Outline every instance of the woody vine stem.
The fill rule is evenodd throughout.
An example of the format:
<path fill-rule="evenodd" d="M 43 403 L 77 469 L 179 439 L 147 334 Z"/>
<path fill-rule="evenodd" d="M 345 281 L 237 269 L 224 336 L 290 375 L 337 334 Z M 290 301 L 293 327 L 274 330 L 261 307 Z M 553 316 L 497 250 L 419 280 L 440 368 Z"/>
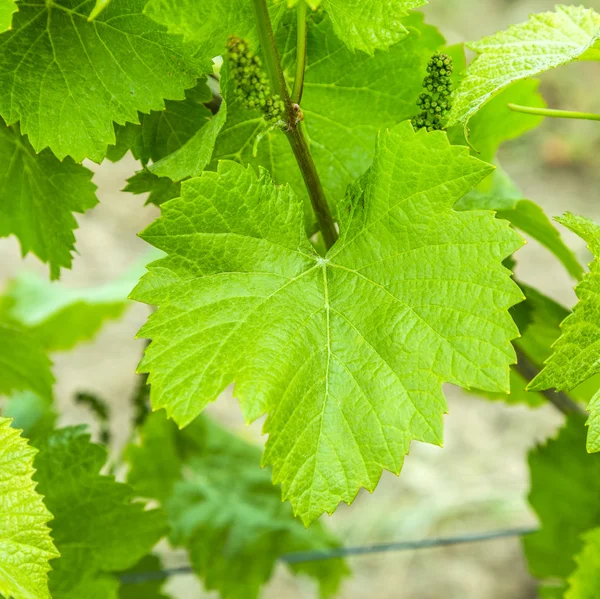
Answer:
<path fill-rule="evenodd" d="M 338 236 L 328 203 L 299 118 L 299 112 L 294 106 L 290 97 L 281 64 L 267 7 L 266 0 L 253 0 L 257 24 L 257 28 L 268 74 L 275 93 L 279 95 L 285 105 L 284 116 L 286 125 L 284 131 L 289 142 L 303 177 L 319 227 L 325 244 L 328 249 L 334 244 Z M 306 43 L 298 46 L 296 77 L 300 74 L 303 81 L 305 59 Z M 299 8 L 299 19 L 304 18 L 302 29 L 304 29 L 306 18 L 306 10 L 301 0 Z"/>

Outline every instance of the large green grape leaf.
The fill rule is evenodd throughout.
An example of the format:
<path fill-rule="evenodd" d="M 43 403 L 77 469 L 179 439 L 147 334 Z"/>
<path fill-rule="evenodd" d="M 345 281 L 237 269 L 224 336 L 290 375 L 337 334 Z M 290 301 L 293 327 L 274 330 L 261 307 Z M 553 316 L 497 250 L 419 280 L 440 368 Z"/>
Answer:
<path fill-rule="evenodd" d="M 14 12 L 16 12 L 17 8 L 16 4 L 16 0 L 0 0 L 0 33 L 5 31 L 11 28 L 12 20 Z"/>
<path fill-rule="evenodd" d="M 554 255 L 558 259 L 573 278 L 581 279 L 584 270 L 574 254 L 563 241 L 562 237 L 540 206 L 528 199 L 523 199 L 523 194 L 504 170 L 499 166 L 489 179 L 468 194 L 457 204 L 456 208 L 461 210 L 474 209 L 488 209 L 496 211 L 498 218 L 506 219 L 514 226 L 537 241 Z"/>
<path fill-rule="evenodd" d="M 585 447 L 585 430 L 582 417 L 571 415 L 557 437 L 530 452 L 529 459 L 531 486 L 529 500 L 540 521 L 540 530 L 524 538 L 523 543 L 531 572 L 543 580 L 565 579 L 574 571 L 576 564 L 574 559 L 583 547 L 582 534 L 588 530 L 600 526 L 600 456 L 587 454 Z"/>
<path fill-rule="evenodd" d="M 567 213 L 556 220 L 585 240 L 595 259 L 590 265 L 590 270 L 575 289 L 579 301 L 571 314 L 561 324 L 562 334 L 553 347 L 553 354 L 546 362 L 543 370 L 531 383 L 529 387 L 534 390 L 546 389 L 552 387 L 558 390 L 569 390 L 596 374 L 600 373 L 600 335 L 598 331 L 600 326 L 600 267 L 598 260 L 600 253 L 600 226 L 586 218 Z M 590 403 L 588 408 L 592 414 L 588 422 L 589 428 L 588 451 L 600 451 L 600 418 L 598 412 L 600 405 L 600 399 L 598 393 Z"/>
<path fill-rule="evenodd" d="M 479 54 L 470 66 L 461 84 L 453 95 L 453 108 L 449 116 L 449 124 L 467 124 L 470 117 L 498 92 L 512 82 L 532 76 L 579 59 L 600 59 L 600 48 L 597 43 L 600 38 L 600 15 L 582 6 L 557 5 L 555 11 L 531 15 L 528 21 L 472 43 L 467 46 Z"/>
<path fill-rule="evenodd" d="M 78 225 L 72 213 L 82 213 L 91 208 L 98 202 L 95 195 L 96 186 L 91 182 L 92 172 L 68 158 L 61 162 L 47 149 L 37 155 L 27 139 L 19 134 L 16 126 L 6 127 L 0 118 L 0 238 L 13 234 L 19 239 L 23 255 L 31 251 L 43 261 L 49 263 L 51 276 L 54 280 L 59 277 L 61 267 L 70 268 L 75 239 L 73 231 Z"/>
<path fill-rule="evenodd" d="M 596 599 L 600 588 L 600 528 L 596 528 L 583 534 L 584 545 L 583 549 L 576 557 L 577 568 L 569 578 L 569 587 L 563 599 Z"/>
<path fill-rule="evenodd" d="M 315 253 L 302 228 L 302 205 L 288 188 L 275 186 L 263 170 L 260 177 L 232 162 L 221 162 L 217 173 L 209 172 L 182 184 L 182 197 L 162 205 L 163 216 L 141 234 L 146 241 L 167 252 L 168 257 L 153 264 L 132 295 L 135 299 L 160 306 L 139 334 L 153 339 L 139 370 L 150 373 L 154 409 L 162 407 L 181 425 L 187 424 L 235 378 L 236 393 L 248 421 L 270 412 L 264 428 L 269 435 L 264 462 L 273 465 L 273 476 L 306 524 L 343 501 L 352 502 L 361 485 L 373 491 L 384 467 L 398 474 L 412 438 L 440 445 L 446 403 L 441 388 L 443 381 L 493 391 L 508 390 L 509 364 L 515 360 L 510 340 L 518 333 L 506 310 L 523 297 L 500 262 L 523 242 L 508 224 L 487 211 L 453 212 L 453 203 L 488 175 L 492 167 L 469 156 L 466 147 L 450 146 L 444 133 L 415 133 L 407 121 L 381 134 L 373 168 L 366 179 L 364 192 L 344 216 L 340 239 L 324 258 Z"/>
<path fill-rule="evenodd" d="M 15 391 L 30 390 L 49 401 L 52 397 L 52 387 L 54 380 L 51 370 L 51 363 L 37 337 L 32 333 L 16 323 L 0 322 L 0 347 L 4 349 L 0 354 L 0 395 L 8 395 Z"/>
<path fill-rule="evenodd" d="M 8 286 L 0 304 L 0 311 L 4 311 L 11 319 L 20 323 L 39 339 L 41 346 L 47 351 L 62 351 L 71 349 L 80 342 L 93 339 L 106 321 L 119 318 L 129 304 L 127 297 L 142 274 L 148 261 L 159 257 L 161 252 L 152 252 L 136 263 L 121 276 L 107 283 L 95 287 L 79 288 L 68 287 L 56 283 L 51 284 L 31 273 L 21 273 Z"/>
<path fill-rule="evenodd" d="M 343 199 L 347 186 L 366 171 L 372 161 L 375 141 L 378 131 L 412 117 L 417 110 L 416 100 L 422 89 L 422 81 L 430 55 L 445 42 L 435 28 L 424 24 L 422 15 L 415 14 L 404 21 L 410 32 L 407 38 L 391 47 L 388 52 L 376 52 L 373 57 L 363 53 L 352 53 L 333 35 L 331 22 L 327 17 L 318 23 L 309 21 L 307 59 L 302 108 L 305 118 L 304 127 L 315 163 L 330 202 L 334 206 Z M 268 131 L 254 152 L 256 137 L 265 131 L 266 125 L 259 112 L 248 109 L 234 96 L 232 82 L 227 83 L 226 69 L 222 74 L 223 93 L 228 103 L 228 119 L 217 140 L 213 157 L 213 169 L 220 159 L 229 159 L 267 168 L 277 183 L 289 183 L 297 195 L 306 198 L 307 218 L 313 220 L 303 180 L 288 142 L 280 131 Z M 293 79 L 295 60 L 295 23 L 285 20 L 278 30 L 277 41 L 282 53 L 283 66 L 289 81 Z"/>
<path fill-rule="evenodd" d="M 20 121 L 21 133 L 27 134 L 36 152 L 49 147 L 60 160 L 68 155 L 79 162 L 87 157 L 97 162 L 103 160 L 108 145 L 116 142 L 112 123 L 138 122 L 138 111 L 147 112 L 164 108 L 164 99 L 183 99 L 185 89 L 193 86 L 199 76 L 211 67 L 194 56 L 194 48 L 185 46 L 142 13 L 145 0 L 120 0 L 112 2 L 94 21 L 87 20 L 95 2 L 70 0 L 33 0 L 22 5 L 14 18 L 13 30 L 0 35 L 0 115 L 10 124 Z"/>
<path fill-rule="evenodd" d="M 129 480 L 141 495 L 158 499 L 167 506 L 172 531 L 171 538 L 173 544 L 187 548 L 195 571 L 203 579 L 205 587 L 231 599 L 251 599 L 257 597 L 261 586 L 268 581 L 281 554 L 297 551 L 327 550 L 338 545 L 318 523 L 308 530 L 293 517 L 289 504 L 282 503 L 278 491 L 272 486 L 270 470 L 260 468 L 260 449 L 244 441 L 202 416 L 180 432 L 162 411 L 150 415 L 140 430 L 141 444 L 130 446 L 127 453 L 130 464 Z M 336 592 L 347 569 L 342 561 L 331 561 L 325 569 L 313 564 L 291 566 L 293 570 L 311 575 L 319 582 L 323 596 L 329 596 Z"/>
<path fill-rule="evenodd" d="M 48 523 L 53 515 L 47 510 L 32 478 L 34 472 L 33 462 L 36 451 L 20 436 L 20 432 L 10 426 L 11 420 L 0 416 L 0 593 L 8 599 L 51 599 L 48 587 L 48 573 L 51 569 L 49 561 L 59 556 L 52 540 Z"/>
<path fill-rule="evenodd" d="M 90 443 L 89 436 L 83 433 L 82 427 L 72 427 L 56 431 L 38 443 L 39 452 L 35 460 L 36 473 L 34 477 L 49 509 L 55 517 L 51 523 L 52 535 L 62 557 L 52 563 L 53 570 L 50 574 L 50 588 L 53 599 L 109 598 L 116 597 L 119 580 L 112 574 L 131 567 L 150 551 L 155 544 L 166 532 L 164 514 L 159 510 L 148 510 L 143 503 L 132 501 L 134 493 L 132 488 L 100 473 L 106 462 L 106 448 Z"/>

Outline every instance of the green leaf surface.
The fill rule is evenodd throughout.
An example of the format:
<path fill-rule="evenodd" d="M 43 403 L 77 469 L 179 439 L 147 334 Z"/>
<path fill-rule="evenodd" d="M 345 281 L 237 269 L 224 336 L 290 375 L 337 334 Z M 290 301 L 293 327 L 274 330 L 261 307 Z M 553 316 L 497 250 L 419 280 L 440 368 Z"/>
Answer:
<path fill-rule="evenodd" d="M 577 563 L 577 568 L 569 579 L 569 587 L 564 596 L 565 599 L 597 599 L 600 586 L 600 528 L 596 528 L 583 534 L 584 546 L 580 554 L 579 553 L 575 559 Z"/>
<path fill-rule="evenodd" d="M 271 483 L 271 472 L 260 467 L 260 448 L 246 442 L 202 416 L 180 432 L 162 411 L 149 415 L 141 430 L 141 444 L 129 446 L 128 453 L 130 464 L 129 480 L 142 495 L 156 498 L 167 505 L 173 545 L 188 548 L 192 565 L 208 590 L 216 590 L 226 599 L 252 599 L 258 597 L 260 589 L 272 576 L 275 565 L 282 554 L 296 551 L 327 550 L 338 545 L 318 523 L 307 530 L 299 521 L 294 519 L 289 504 L 282 503 L 279 492 Z M 314 564 L 290 566 L 293 571 L 309 574 L 320 583 L 322 597 L 332 596 L 338 589 L 341 580 L 348 572 L 343 560 L 332 560 L 324 567 Z"/>
<path fill-rule="evenodd" d="M 3 350 L 0 354 L 0 395 L 9 395 L 15 391 L 29 390 L 50 401 L 52 397 L 52 387 L 54 380 L 51 370 L 51 363 L 37 337 L 29 331 L 15 323 L 0 322 L 0 346 Z"/>
<path fill-rule="evenodd" d="M 105 448 L 91 443 L 81 426 L 57 430 L 38 444 L 39 452 L 35 460 L 36 473 L 34 477 L 49 509 L 55 517 L 51 524 L 52 534 L 61 556 L 52 564 L 53 570 L 50 574 L 50 588 L 53 598 L 70 599 L 115 597 L 119 582 L 112 574 L 130 568 L 149 552 L 155 544 L 166 532 L 164 514 L 159 510 L 147 510 L 143 503 L 132 501 L 134 493 L 132 488 L 100 473 L 105 464 L 107 456 Z"/>
<path fill-rule="evenodd" d="M 350 50 L 360 50 L 372 55 L 376 49 L 385 50 L 406 36 L 407 31 L 403 24 L 402 19 L 407 16 L 408 12 L 427 3 L 427 0 L 389 0 L 385 2 L 378 0 L 323 0 L 323 5 L 331 20 L 335 33 L 345 44 Z"/>
<path fill-rule="evenodd" d="M 216 2 L 199 2 L 195 0 L 148 0 L 143 12 L 157 22 L 167 26 L 169 32 L 181 35 L 187 40 L 193 42 L 198 48 L 198 55 L 207 60 L 224 53 L 227 39 L 230 35 L 235 35 L 254 44 L 258 43 L 253 2 L 246 0 L 220 0 Z M 267 0 L 274 29 L 286 10 L 285 5 Z"/>
<path fill-rule="evenodd" d="M 420 92 L 427 62 L 434 51 L 445 42 L 436 28 L 424 24 L 422 15 L 415 14 L 404 21 L 411 34 L 386 52 L 375 52 L 374 56 L 351 52 L 334 36 L 330 20 L 326 18 L 319 22 L 309 21 L 307 60 L 302 106 L 305 130 L 313 157 L 331 206 L 335 208 L 344 197 L 347 186 L 364 173 L 372 163 L 377 132 L 412 117 L 417 110 L 416 100 Z M 232 82 L 227 83 L 227 72 L 225 68 L 222 73 L 223 92 L 228 104 L 228 119 L 216 142 L 212 167 L 216 168 L 217 160 L 227 159 L 266 168 L 277 183 L 289 183 L 297 195 L 306 199 L 308 225 L 314 221 L 303 180 L 288 142 L 281 131 L 269 131 L 254 149 L 257 136 L 266 132 L 266 125 L 259 112 L 247 109 L 234 95 Z M 294 74 L 296 33 L 294 22 L 284 21 L 278 30 L 277 41 L 282 53 L 283 66 L 291 82 Z"/>
<path fill-rule="evenodd" d="M 153 174 L 159 177 L 166 177 L 177 182 L 189 177 L 198 177 L 211 161 L 216 139 L 226 121 L 227 111 L 225 100 L 223 101 L 217 114 L 203 127 L 196 132 L 186 143 L 176 150 L 150 166 L 148 170 Z"/>
<path fill-rule="evenodd" d="M 373 491 L 384 468 L 399 473 L 411 439 L 440 444 L 446 403 L 440 387 L 445 382 L 497 392 L 508 389 L 509 364 L 515 360 L 510 341 L 518 333 L 506 310 L 523 297 L 500 262 L 521 245 L 521 237 L 487 211 L 453 212 L 453 203 L 488 175 L 491 167 L 469 156 L 468 149 L 449 145 L 445 134 L 415 133 L 408 121 L 380 134 L 374 166 L 368 174 L 363 195 L 356 198 L 342 222 L 340 239 L 323 259 L 306 238 L 302 225 L 301 203 L 287 187 L 275 187 L 264 170 L 259 177 L 233 162 L 222 162 L 217 173 L 208 173 L 182 184 L 182 198 L 162 205 L 163 216 L 141 235 L 146 241 L 167 252 L 168 257 L 153 264 L 132 295 L 138 300 L 160 306 L 139 334 L 153 339 L 139 370 L 150 373 L 154 409 L 163 407 L 181 425 L 187 424 L 233 380 L 247 421 L 269 412 L 264 431 L 269 433 L 264 462 L 273 465 L 273 476 L 306 524 L 343 501 L 351 502 L 361 486 Z"/>
<path fill-rule="evenodd" d="M 59 556 L 53 543 L 48 525 L 52 515 L 45 506 L 32 478 L 34 472 L 33 462 L 36 451 L 21 437 L 20 432 L 10 426 L 12 420 L 0 417 L 0 593 L 8 599 L 51 599 L 48 587 L 48 573 L 51 569 L 49 561 Z"/>
<path fill-rule="evenodd" d="M 600 226 L 586 218 L 568 213 L 556 220 L 585 240 L 595 259 L 590 265 L 590 270 L 576 287 L 575 291 L 579 300 L 572 313 L 561 323 L 562 334 L 553 347 L 553 354 L 546 362 L 543 371 L 530 383 L 530 388 L 536 390 L 553 387 L 559 390 L 569 390 L 600 372 L 599 358 L 600 352 L 600 336 L 597 331 L 600 324 L 600 267 L 598 261 L 600 254 Z M 600 451 L 600 419 L 598 415 L 599 400 L 597 393 L 588 406 L 591 416 L 588 424 L 590 428 L 588 446 L 589 451 Z"/>
<path fill-rule="evenodd" d="M 56 0 L 52 2 L 33 0 L 22 5 L 14 18 L 12 31 L 4 33 L 0 38 L 0 113 L 9 125 L 19 121 L 21 132 L 27 134 L 36 152 L 48 147 L 60 160 L 69 155 L 78 162 L 87 157 L 99 163 L 104 158 L 108 145 L 115 143 L 113 123 L 137 122 L 139 111 L 146 113 L 164 108 L 164 99 L 183 99 L 185 89 L 193 86 L 198 78 L 211 67 L 195 57 L 195 49 L 184 45 L 176 38 L 167 34 L 163 28 L 141 13 L 145 0 L 115 0 L 92 21 L 87 21 L 95 1 Z M 24 60 L 28 55 L 36 59 Z"/>
<path fill-rule="evenodd" d="M 95 185 L 91 181 L 93 172 L 68 158 L 61 162 L 48 149 L 37 155 L 26 137 L 20 135 L 16 126 L 6 128 L 0 118 L 0 238 L 14 234 L 19 240 L 23 256 L 31 251 L 45 262 L 49 263 L 51 278 L 55 279 L 59 277 L 61 267 L 70 269 L 75 239 L 73 232 L 78 226 L 73 213 L 82 213 L 96 205 Z"/>
<path fill-rule="evenodd" d="M 537 241 L 548 250 L 560 261 L 571 276 L 576 279 L 580 279 L 583 275 L 583 269 L 573 252 L 567 247 L 558 231 L 539 205 L 529 200 L 523 199 L 523 195 L 516 185 L 502 168 L 498 167 L 489 180 L 484 182 L 480 187 L 467 194 L 457 205 L 457 209 L 488 209 L 497 211 L 498 218 L 506 219 L 514 226 Z"/>
<path fill-rule="evenodd" d="M 11 28 L 12 21 L 13 15 L 17 10 L 16 0 L 0 0 L 0 33 L 5 31 Z"/>
<path fill-rule="evenodd" d="M 557 5 L 555 11 L 530 15 L 529 20 L 476 42 L 471 43 L 467 46 L 479 54 L 470 66 L 461 84 L 453 96 L 453 108 L 449 117 L 449 125 L 462 124 L 466 127 L 468 121 L 483 105 L 502 89 L 514 81 L 537 75 L 550 69 L 581 59 L 600 59 L 600 51 L 591 49 L 600 38 L 600 15 L 582 6 Z"/>
<path fill-rule="evenodd" d="M 195 133 L 207 123 L 212 114 L 204 104 L 211 100 L 211 91 L 204 80 L 192 88 L 186 91 L 184 100 L 177 101 L 167 100 L 163 111 L 153 111 L 149 114 L 138 113 L 139 124 L 129 122 L 125 125 L 115 125 L 116 144 L 108 149 L 107 156 L 112 162 L 117 162 L 130 150 L 135 158 L 145 165 L 151 160 L 155 162 L 177 150 L 193 137 Z"/>
<path fill-rule="evenodd" d="M 146 168 L 138 172 L 127 180 L 127 186 L 122 190 L 137 195 L 147 193 L 149 194 L 146 204 L 154 204 L 159 206 L 166 201 L 181 196 L 181 183 L 175 183 L 168 178 L 160 178 L 152 173 Z"/>
<path fill-rule="evenodd" d="M 120 318 L 129 304 L 127 297 L 142 274 L 148 261 L 160 257 L 160 252 L 152 252 L 136 263 L 120 277 L 99 286 L 83 288 L 70 288 L 57 283 L 51 284 L 31 273 L 23 272 L 10 283 L 4 295 L 2 307 L 11 319 L 19 322 L 38 338 L 46 351 L 62 351 L 71 349 L 80 342 L 92 340 L 106 321 Z"/>
<path fill-rule="evenodd" d="M 498 93 L 477 112 L 469 122 L 469 143 L 476 151 L 475 155 L 486 162 L 492 162 L 500 146 L 504 143 L 522 136 L 542 123 L 544 117 L 514 112 L 507 107 L 509 103 L 530 106 L 536 108 L 546 108 L 546 103 L 538 90 L 539 80 L 529 79 L 517 81 Z M 453 143 L 460 143 L 464 138 L 462 127 L 454 127 L 450 135 Z"/>
<path fill-rule="evenodd" d="M 587 454 L 585 447 L 585 430 L 582 417 L 574 415 L 569 417 L 566 424 L 561 430 L 558 437 L 531 451 L 529 455 L 531 486 L 529 501 L 537 515 L 541 526 L 539 531 L 524 537 L 523 542 L 530 569 L 534 576 L 544 579 L 566 579 L 574 570 L 576 565 L 574 558 L 583 548 L 582 534 L 588 530 L 600 526 L 600 456 Z"/>

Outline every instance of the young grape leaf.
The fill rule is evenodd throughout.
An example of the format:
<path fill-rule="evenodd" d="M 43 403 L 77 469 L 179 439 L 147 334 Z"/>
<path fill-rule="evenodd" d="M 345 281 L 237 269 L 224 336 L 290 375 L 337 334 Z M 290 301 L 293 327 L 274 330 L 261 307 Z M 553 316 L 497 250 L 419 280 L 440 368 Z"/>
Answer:
<path fill-rule="evenodd" d="M 531 486 L 529 501 L 540 521 L 540 530 L 523 538 L 523 542 L 530 569 L 534 576 L 544 579 L 567 579 L 576 567 L 574 556 L 580 552 L 583 546 L 582 534 L 588 530 L 600 526 L 600 455 L 589 455 L 585 449 L 585 431 L 582 418 L 577 415 L 571 415 L 557 437 L 531 451 L 529 455 Z"/>
<path fill-rule="evenodd" d="M 0 0 L 0 33 L 1 33 L 11 28 L 13 14 L 17 11 L 16 0 Z"/>
<path fill-rule="evenodd" d="M 600 226 L 586 218 L 567 213 L 563 216 L 555 219 L 585 240 L 595 259 L 590 265 L 590 270 L 575 289 L 579 301 L 572 312 L 561 325 L 562 334 L 553 347 L 553 354 L 548 359 L 542 372 L 530 383 L 529 389 L 538 390 L 554 387 L 558 390 L 569 390 L 600 372 L 600 336 L 597 331 L 600 326 L 600 266 L 598 262 L 600 255 Z M 588 451 L 600 451 L 600 419 L 598 415 L 600 401 L 598 393 L 589 404 L 588 409 L 592 414 L 588 422 L 589 429 Z"/>
<path fill-rule="evenodd" d="M 107 456 L 105 447 L 90 443 L 88 435 L 83 433 L 83 426 L 57 430 L 38 444 L 39 452 L 35 460 L 36 473 L 34 477 L 49 509 L 55 517 L 51 523 L 52 535 L 62 557 L 52 563 L 53 569 L 49 577 L 52 596 L 67 599 L 114 597 L 119 584 L 114 573 L 130 568 L 145 556 L 166 532 L 164 515 L 159 509 L 148 510 L 143 503 L 132 501 L 134 493 L 132 488 L 100 473 L 105 464 Z"/>
<path fill-rule="evenodd" d="M 153 407 L 164 408 L 181 425 L 187 424 L 233 380 L 247 421 L 270 412 L 264 428 L 269 435 L 264 462 L 273 465 L 273 476 L 306 524 L 325 511 L 333 512 L 340 501 L 351 502 L 361 486 L 374 490 L 383 468 L 399 473 L 411 439 L 440 444 L 446 403 L 441 390 L 443 382 L 495 391 L 508 390 L 509 364 L 515 360 L 510 340 L 518 334 L 507 309 L 523 297 L 500 262 L 521 246 L 522 238 L 489 211 L 454 212 L 452 204 L 489 174 L 492 167 L 469 156 L 467 148 L 450 146 L 444 133 L 415 133 L 408 121 L 380 134 L 374 165 L 366 180 L 365 190 L 342 220 L 340 239 L 324 258 L 317 254 L 303 232 L 301 204 L 288 187 L 276 187 L 263 170 L 257 180 L 253 172 L 232 162 L 221 162 L 217 173 L 208 172 L 182 184 L 182 197 L 162 205 L 163 216 L 141 234 L 146 241 L 167 252 L 168 257 L 153 264 L 132 295 L 135 299 L 160 306 L 139 334 L 153 339 L 139 370 L 151 373 Z"/>
<path fill-rule="evenodd" d="M 36 336 L 46 351 L 62 351 L 71 349 L 80 342 L 93 339 L 107 320 L 120 318 L 128 305 L 128 295 L 144 271 L 145 265 L 151 260 L 160 257 L 160 252 L 151 252 L 136 263 L 120 277 L 100 286 L 84 288 L 70 288 L 57 284 L 51 284 L 30 273 L 22 273 L 9 284 L 0 307 L 11 319 L 20 323 Z"/>
<path fill-rule="evenodd" d="M 48 587 L 48 573 L 51 569 L 49 561 L 59 556 L 53 543 L 48 525 L 52 515 L 45 506 L 42 497 L 37 490 L 32 478 L 34 472 L 33 461 L 36 451 L 21 437 L 20 432 L 10 426 L 12 420 L 0 416 L 0 593 L 8 599 L 51 599 Z"/>
<path fill-rule="evenodd" d="M 318 171 L 333 209 L 343 199 L 347 186 L 366 171 L 373 159 L 374 144 L 378 131 L 412 117 L 417 110 L 416 100 L 422 90 L 422 82 L 428 60 L 435 50 L 444 44 L 444 39 L 434 27 L 424 24 L 422 15 L 416 14 L 403 21 L 411 33 L 407 38 L 391 47 L 389 52 L 376 52 L 373 57 L 363 53 L 352 53 L 333 34 L 331 22 L 327 17 L 318 23 L 309 20 L 307 59 L 302 107 L 305 119 L 303 124 Z M 228 119 L 216 142 L 211 168 L 216 168 L 218 160 L 227 159 L 266 168 L 277 183 L 289 183 L 298 196 L 305 198 L 309 226 L 314 220 L 304 182 L 288 142 L 279 130 L 266 132 L 266 125 L 259 112 L 246 109 L 234 93 L 232 82 L 228 82 L 227 69 L 223 69 L 221 82 L 228 105 Z M 293 79 L 295 63 L 295 21 L 284 20 L 277 33 L 277 41 L 282 53 L 282 63 L 289 80 Z M 258 134 L 264 134 L 262 140 L 256 144 Z"/>
<path fill-rule="evenodd" d="M 587 532 L 583 536 L 584 546 L 582 550 L 575 558 L 578 567 L 568 579 L 569 587 L 564 595 L 564 599 L 596 599 L 600 583 L 600 528 L 596 528 Z"/>
<path fill-rule="evenodd" d="M 533 76 L 573 61 L 591 59 L 600 60 L 600 15 L 591 9 L 578 6 L 557 5 L 555 12 L 548 12 L 531 15 L 528 21 L 467 45 L 479 55 L 470 66 L 461 84 L 453 96 L 453 106 L 449 118 L 449 125 L 461 124 L 466 128 L 469 119 L 492 97 L 511 82 Z"/>
<path fill-rule="evenodd" d="M 177 182 L 189 177 L 198 177 L 209 163 L 212 157 L 216 139 L 225 123 L 227 113 L 225 100 L 223 101 L 216 116 L 209 120 L 206 125 L 197 131 L 184 145 L 147 168 L 151 173 L 159 177 L 166 177 Z"/>
<path fill-rule="evenodd" d="M 47 400 L 52 400 L 52 387 L 54 380 L 51 370 L 51 363 L 37 337 L 29 331 L 15 323 L 5 322 L 0 322 L 0 347 L 4 348 L 0 356 L 0 395 L 8 395 L 15 391 L 30 390 Z"/>
<path fill-rule="evenodd" d="M 78 226 L 73 213 L 82 213 L 96 205 L 95 185 L 91 182 L 92 172 L 68 158 L 61 162 L 47 149 L 37 155 L 26 137 L 21 136 L 16 127 L 5 127 L 0 118 L 0 213 L 0 238 L 13 234 L 19 239 L 23 255 L 31 251 L 43 261 L 49 263 L 51 279 L 59 278 L 61 267 L 71 268 L 75 238 L 73 232 Z"/>
<path fill-rule="evenodd" d="M 270 470 L 260 468 L 260 449 L 244 441 L 202 416 L 180 432 L 162 411 L 150 415 L 140 430 L 141 444 L 130 446 L 127 453 L 131 466 L 128 480 L 141 495 L 158 499 L 166 505 L 172 530 L 171 539 L 174 545 L 188 548 L 194 570 L 202 578 L 207 589 L 220 591 L 221 596 L 231 599 L 251 599 L 257 597 L 261 588 L 272 575 L 276 563 L 283 554 L 296 551 L 323 551 L 339 546 L 318 523 L 308 530 L 298 521 L 293 518 L 289 504 L 282 503 L 278 491 L 272 486 Z M 322 597 L 327 597 L 337 592 L 341 580 L 348 572 L 343 560 L 332 560 L 324 569 L 315 564 L 290 565 L 291 570 L 312 575 L 320 584 Z"/>
<path fill-rule="evenodd" d="M 164 99 L 182 99 L 186 88 L 192 87 L 198 77 L 209 70 L 211 64 L 202 62 L 195 56 L 195 49 L 184 45 L 141 12 L 146 0 L 131 0 L 127 2 L 112 2 L 93 22 L 88 20 L 94 1 L 55 0 L 51 3 L 41 0 L 20 4 L 20 11 L 15 15 L 13 30 L 0 36 L 0 113 L 9 125 L 20 119 L 21 133 L 27 134 L 36 152 L 49 147 L 60 160 L 69 155 L 78 163 L 86 157 L 98 162 L 104 158 L 108 145 L 116 142 L 112 123 L 137 122 L 138 111 L 147 112 L 164 108 Z M 35 56 L 35 60 L 23 60 L 28 56 Z"/>
<path fill-rule="evenodd" d="M 509 176 L 500 166 L 495 170 L 486 189 L 476 189 L 472 191 L 459 201 L 456 208 L 460 210 L 483 209 L 496 210 L 498 218 L 506 219 L 514 226 L 534 239 L 551 252 L 563 265 L 569 274 L 574 278 L 579 280 L 583 275 L 583 269 L 573 252 L 565 244 L 559 232 L 554 226 L 541 207 L 529 200 L 523 199 L 523 195 Z"/>

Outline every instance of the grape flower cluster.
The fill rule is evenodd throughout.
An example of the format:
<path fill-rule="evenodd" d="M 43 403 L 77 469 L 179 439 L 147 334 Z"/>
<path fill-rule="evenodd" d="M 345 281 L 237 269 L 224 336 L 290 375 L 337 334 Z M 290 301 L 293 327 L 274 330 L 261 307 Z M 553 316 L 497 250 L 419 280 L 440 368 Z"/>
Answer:
<path fill-rule="evenodd" d="M 429 131 L 444 129 L 444 120 L 451 107 L 449 99 L 452 91 L 451 75 L 453 70 L 452 58 L 447 54 L 436 52 L 429 61 L 427 68 L 427 75 L 422 83 L 425 91 L 420 94 L 417 104 L 421 112 L 411 120 L 416 130 L 425 128 Z"/>
<path fill-rule="evenodd" d="M 262 111 L 267 122 L 274 123 L 282 119 L 285 108 L 284 104 L 279 95 L 272 95 L 267 75 L 262 68 L 260 57 L 253 53 L 247 42 L 236 36 L 230 36 L 227 45 L 227 54 L 230 76 L 234 83 L 236 96 L 241 99 L 245 106 L 251 109 L 258 109 Z"/>

